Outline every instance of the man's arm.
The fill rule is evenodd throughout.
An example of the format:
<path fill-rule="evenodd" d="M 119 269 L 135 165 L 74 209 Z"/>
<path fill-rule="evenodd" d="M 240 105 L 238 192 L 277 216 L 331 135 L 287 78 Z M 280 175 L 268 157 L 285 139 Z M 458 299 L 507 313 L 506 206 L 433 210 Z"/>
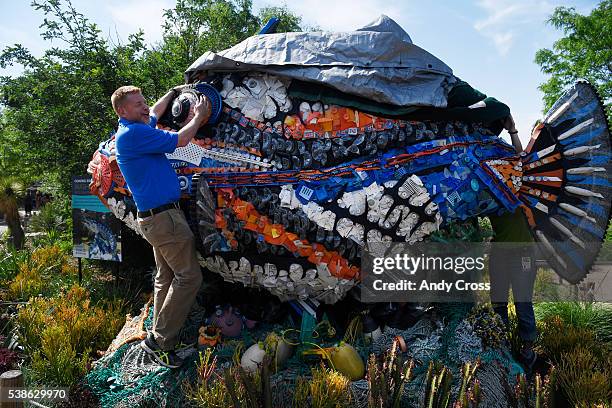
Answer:
<path fill-rule="evenodd" d="M 199 128 L 208 121 L 211 114 L 211 105 L 209 99 L 202 95 L 201 98 L 194 107 L 195 114 L 188 124 L 186 125 L 178 131 L 178 138 L 177 147 L 186 146 L 196 134 Z"/>
<path fill-rule="evenodd" d="M 523 150 L 521 142 L 518 136 L 518 132 L 516 128 L 515 123 L 511 114 L 504 121 L 504 127 L 510 135 L 512 144 L 514 147 L 517 153 L 521 153 Z"/>
<path fill-rule="evenodd" d="M 159 119 L 163 114 L 166 110 L 169 104 L 173 97 L 177 96 L 181 89 L 190 85 L 181 85 L 175 87 L 171 89 L 154 104 L 151 108 L 151 113 Z"/>

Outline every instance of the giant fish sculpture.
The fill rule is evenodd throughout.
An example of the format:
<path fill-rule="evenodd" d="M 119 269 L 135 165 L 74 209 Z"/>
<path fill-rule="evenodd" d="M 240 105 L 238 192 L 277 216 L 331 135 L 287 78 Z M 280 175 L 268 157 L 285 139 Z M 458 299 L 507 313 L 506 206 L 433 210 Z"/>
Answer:
<path fill-rule="evenodd" d="M 182 205 L 197 239 L 201 265 L 230 281 L 265 288 L 282 299 L 311 298 L 333 304 L 360 281 L 360 250 L 367 242 L 420 241 L 450 221 L 522 210 L 533 234 L 556 271 L 567 280 L 577 283 L 587 274 L 598 253 L 610 216 L 611 141 L 605 114 L 594 88 L 585 82 L 578 82 L 558 101 L 534 131 L 525 152 L 519 154 L 501 138 L 499 122 L 509 111 L 495 112 L 496 101 L 483 96 L 462 105 L 452 102 L 453 92 L 464 86 L 440 60 L 411 43 L 410 37 L 391 20 L 385 17 L 354 33 L 293 33 L 256 35 L 223 53 L 206 53 L 187 70 L 186 80 L 193 84 L 174 99 L 158 126 L 177 130 L 189 121 L 196 99 L 205 94 L 213 103 L 213 116 L 190 144 L 167 155 L 178 175 L 184 195 Z M 114 139 L 103 142 L 89 165 L 93 190 L 118 218 L 138 232 L 135 205 L 114 157 Z"/>

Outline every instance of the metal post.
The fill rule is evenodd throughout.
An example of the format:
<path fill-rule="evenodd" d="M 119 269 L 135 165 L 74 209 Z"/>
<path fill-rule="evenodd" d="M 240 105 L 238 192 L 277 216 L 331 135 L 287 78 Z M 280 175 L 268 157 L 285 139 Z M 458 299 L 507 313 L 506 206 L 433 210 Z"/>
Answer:
<path fill-rule="evenodd" d="M 78 274 L 79 284 L 83 283 L 82 282 L 82 258 L 79 257 L 78 260 Z"/>

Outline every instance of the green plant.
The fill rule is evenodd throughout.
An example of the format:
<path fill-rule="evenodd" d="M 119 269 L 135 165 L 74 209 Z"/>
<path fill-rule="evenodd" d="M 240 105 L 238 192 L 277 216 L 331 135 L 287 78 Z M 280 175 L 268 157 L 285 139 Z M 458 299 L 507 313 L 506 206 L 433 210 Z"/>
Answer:
<path fill-rule="evenodd" d="M 196 366 L 197 380 L 196 384 L 184 384 L 185 397 L 194 405 L 201 407 L 226 407 L 230 406 L 250 408 L 271 407 L 271 393 L 269 380 L 271 357 L 266 356 L 259 371 L 253 372 L 248 372 L 239 365 L 238 352 L 234 357 L 234 364 L 223 371 L 221 376 L 217 371 L 217 359 L 212 353 L 212 349 L 208 349 L 199 354 L 199 361 Z"/>
<path fill-rule="evenodd" d="M 525 408 L 530 407 L 537 408 L 554 407 L 553 394 L 553 386 L 554 380 L 552 380 L 556 368 L 552 367 L 550 373 L 542 380 L 540 374 L 536 374 L 534 380 L 530 383 L 524 374 L 517 375 L 517 380 L 513 390 L 507 394 L 510 406 L 514 408 Z"/>
<path fill-rule="evenodd" d="M 12 248 L 4 248 L 0 247 L 0 290 L 8 287 L 8 283 L 12 281 L 19 272 L 19 265 L 28 262 L 31 255 L 29 251 L 22 250 L 18 251 Z"/>
<path fill-rule="evenodd" d="M 612 377 L 612 357 L 607 353 L 603 356 L 598 349 L 588 349 L 581 346 L 573 350 L 562 354 L 556 375 L 556 384 L 570 403 L 574 405 L 596 406 L 608 402 L 612 400 L 612 383 L 610 380 Z"/>
<path fill-rule="evenodd" d="M 612 344 L 612 305 L 604 303 L 582 302 L 546 302 L 534 304 L 534 311 L 537 319 L 543 321 L 556 316 L 568 326 L 578 328 L 592 330 L 598 340 Z"/>
<path fill-rule="evenodd" d="M 49 234 L 55 233 L 56 234 L 67 231 L 68 224 L 66 223 L 71 216 L 70 211 L 70 203 L 67 199 L 62 197 L 63 198 L 57 198 L 43 206 L 38 214 L 34 215 L 30 221 L 30 227 L 33 232 L 42 232 Z"/>
<path fill-rule="evenodd" d="M 461 372 L 461 384 L 458 396 L 453 408 L 460 408 L 477 407 L 480 402 L 480 382 L 475 377 L 476 371 L 480 365 L 480 361 L 479 360 L 474 363 L 470 362 L 466 362 L 462 367 Z"/>
<path fill-rule="evenodd" d="M 353 405 L 349 379 L 337 371 L 322 366 L 311 370 L 312 377 L 309 379 L 302 377 L 298 378 L 294 397 L 294 407 L 301 408 L 311 407 L 312 408 L 333 408 L 352 407 Z"/>
<path fill-rule="evenodd" d="M 22 249 L 25 241 L 25 235 L 21 225 L 21 221 L 18 209 L 18 202 L 23 192 L 23 185 L 13 177 L 4 177 L 0 177 L 0 213 L 4 214 L 4 217 L 8 226 L 8 230 L 11 240 L 12 245 L 17 249 Z"/>
<path fill-rule="evenodd" d="M 450 370 L 440 363 L 431 361 L 429 365 L 426 377 L 426 392 L 425 392 L 427 408 L 446 408 L 449 406 L 451 397 L 451 389 L 453 380 L 453 376 Z"/>
<path fill-rule="evenodd" d="M 32 298 L 28 304 L 20 308 L 17 314 L 16 323 L 20 341 L 28 354 L 32 356 L 30 370 L 33 381 L 48 384 L 70 386 L 83 375 L 91 353 L 97 350 L 104 350 L 122 326 L 125 320 L 122 304 L 115 302 L 92 305 L 87 290 L 75 284 L 67 291 L 49 299 L 40 297 Z"/>
<path fill-rule="evenodd" d="M 77 275 L 75 266 L 66 253 L 62 249 L 57 246 L 50 246 L 36 249 L 33 251 L 30 257 L 24 257 L 17 263 L 18 273 L 9 284 L 7 290 L 7 298 L 14 300 L 28 300 L 31 296 L 46 295 L 51 295 L 65 288 L 74 282 Z"/>
<path fill-rule="evenodd" d="M 389 407 L 398 408 L 404 389 L 404 384 L 410 380 L 414 366 L 414 360 L 407 361 L 402 353 L 398 351 L 400 342 L 400 338 L 396 337 L 393 342 L 391 347 L 385 354 L 381 362 L 372 353 L 368 360 L 367 374 L 369 389 L 369 393 L 368 398 L 370 407 L 379 407 L 384 408 Z"/>
<path fill-rule="evenodd" d="M 78 353 L 75 346 L 71 338 L 67 336 L 64 327 L 58 326 L 52 326 L 45 330 L 43 336 L 40 340 L 41 345 L 40 349 L 33 352 L 30 369 L 33 373 L 32 378 L 43 384 L 52 384 L 64 386 L 69 386 L 76 383 L 87 371 L 87 366 L 91 349 L 86 349 L 82 353 Z"/>
<path fill-rule="evenodd" d="M 514 355 L 518 355 L 522 347 L 522 339 L 520 338 L 518 326 L 518 320 L 516 314 L 516 309 L 513 303 L 508 305 L 508 311 L 509 325 L 507 333 L 508 341 L 510 345 L 511 350 Z"/>
<path fill-rule="evenodd" d="M 467 362 L 462 367 L 461 373 L 462 377 L 459 392 L 455 401 L 451 406 L 453 375 L 450 370 L 440 363 L 431 361 L 429 365 L 425 380 L 426 388 L 425 394 L 426 398 L 425 403 L 428 408 L 446 408 L 452 406 L 454 408 L 459 408 L 478 407 L 480 400 L 480 385 L 479 381 L 475 379 L 475 373 L 480 363 L 478 362 L 473 363 Z"/>
<path fill-rule="evenodd" d="M 565 401 L 573 406 L 595 406 L 610 400 L 612 396 L 612 387 L 609 382 L 612 377 L 612 358 L 610 354 L 610 344 L 599 342 L 595 333 L 590 327 L 593 320 L 590 312 L 584 313 L 584 309 L 578 309 L 579 313 L 564 313 L 548 316 L 541 322 L 539 341 L 539 347 L 550 359 L 555 364 L 554 373 L 550 377 L 551 386 Z M 567 309 L 559 309 L 563 312 Z"/>
<path fill-rule="evenodd" d="M 184 385 L 185 394 L 186 398 L 194 404 L 199 407 L 223 408 L 232 405 L 232 399 L 224 382 L 213 377 L 217 364 L 216 356 L 212 356 L 212 349 L 209 348 L 204 351 L 199 353 L 199 360 L 196 367 L 197 379 L 197 384 L 193 385 L 189 384 Z"/>
<path fill-rule="evenodd" d="M 475 307 L 474 307 L 467 319 L 467 321 L 472 327 L 475 334 L 481 339 L 483 346 L 489 347 L 494 349 L 502 347 L 507 338 L 506 328 L 501 318 L 492 308 L 490 304 L 481 304 Z"/>
<path fill-rule="evenodd" d="M 533 292 L 533 300 L 534 304 L 538 304 L 541 302 L 547 302 L 551 300 L 562 299 L 558 285 L 558 276 L 552 268 L 539 268 L 537 271 Z"/>
<path fill-rule="evenodd" d="M 540 351 L 550 358 L 553 363 L 558 364 L 562 359 L 562 355 L 575 349 L 579 346 L 590 347 L 596 347 L 595 334 L 588 328 L 570 326 L 563 321 L 560 316 L 552 316 L 540 322 L 538 331 L 540 334 L 538 338 L 538 344 Z"/>
<path fill-rule="evenodd" d="M 543 92 L 544 108 L 549 109 L 557 98 L 566 88 L 579 79 L 585 79 L 595 86 L 604 101 L 609 101 L 612 96 L 612 84 L 609 61 L 611 60 L 609 26 L 612 15 L 612 0 L 602 0 L 587 14 L 581 14 L 573 7 L 556 7 L 547 22 L 553 27 L 562 32 L 562 36 L 554 43 L 550 49 L 544 48 L 537 51 L 535 55 L 535 63 L 539 65 L 543 73 L 550 76 L 547 81 L 541 84 L 538 88 Z M 612 111 L 608 109 L 607 115 L 610 122 Z"/>

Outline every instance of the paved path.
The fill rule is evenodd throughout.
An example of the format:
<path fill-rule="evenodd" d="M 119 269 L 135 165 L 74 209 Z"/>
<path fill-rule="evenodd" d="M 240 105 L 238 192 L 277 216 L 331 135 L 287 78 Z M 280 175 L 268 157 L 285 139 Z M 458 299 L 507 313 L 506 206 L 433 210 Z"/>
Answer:
<path fill-rule="evenodd" d="M 4 236 L 2 235 L 8 230 L 8 226 L 3 218 L 0 218 L 0 236 Z M 25 217 L 25 211 L 21 208 L 19 211 L 22 222 L 22 227 L 25 223 L 24 224 Z M 32 211 L 32 215 L 33 214 L 37 213 L 37 211 Z"/>

